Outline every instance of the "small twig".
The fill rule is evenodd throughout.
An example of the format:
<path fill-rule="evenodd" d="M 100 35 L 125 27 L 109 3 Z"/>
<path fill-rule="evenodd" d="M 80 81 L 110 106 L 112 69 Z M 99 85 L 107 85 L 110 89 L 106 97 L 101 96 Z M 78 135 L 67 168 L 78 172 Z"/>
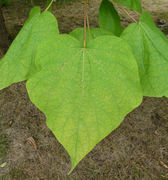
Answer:
<path fill-rule="evenodd" d="M 45 10 L 46 11 L 48 11 L 53 3 L 54 1 L 55 0 L 51 0 L 51 1 L 48 6 Z"/>
<path fill-rule="evenodd" d="M 168 165 L 166 165 L 163 161 L 159 161 L 161 165 L 167 169 L 168 169 Z"/>
<path fill-rule="evenodd" d="M 90 39 L 90 26 L 88 14 L 88 11 L 86 11 L 86 15 L 87 25 L 89 37 Z M 87 5 L 88 5 L 88 4 L 87 3 Z"/>

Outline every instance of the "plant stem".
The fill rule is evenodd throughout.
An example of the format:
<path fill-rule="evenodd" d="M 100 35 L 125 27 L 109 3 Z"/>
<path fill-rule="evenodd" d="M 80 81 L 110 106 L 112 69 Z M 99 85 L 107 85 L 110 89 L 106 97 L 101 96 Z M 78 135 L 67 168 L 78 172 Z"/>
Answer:
<path fill-rule="evenodd" d="M 48 11 L 53 3 L 54 1 L 55 0 L 51 0 L 51 1 L 48 6 L 45 10 L 46 11 Z"/>
<path fill-rule="evenodd" d="M 128 12 L 127 10 L 126 10 L 122 7 L 121 6 L 122 9 L 128 16 L 133 22 L 137 22 Z"/>
<path fill-rule="evenodd" d="M 90 30 L 90 26 L 89 22 L 88 11 L 85 12 L 87 12 L 86 17 L 87 21 L 87 25 L 89 38 L 89 40 L 91 35 Z M 88 5 L 88 4 L 87 3 L 87 5 Z M 87 6 L 87 8 L 88 8 L 88 7 Z"/>
<path fill-rule="evenodd" d="M 83 3 L 84 18 L 84 42 L 83 46 L 84 44 L 84 50 L 86 47 L 86 31 L 87 21 L 86 23 L 87 19 L 87 4 L 86 0 L 83 0 L 84 5 Z"/>
<path fill-rule="evenodd" d="M 133 22 L 137 22 L 137 20 L 131 16 L 127 10 L 123 8 L 123 6 L 119 3 L 117 3 L 120 7 L 126 14 Z"/>

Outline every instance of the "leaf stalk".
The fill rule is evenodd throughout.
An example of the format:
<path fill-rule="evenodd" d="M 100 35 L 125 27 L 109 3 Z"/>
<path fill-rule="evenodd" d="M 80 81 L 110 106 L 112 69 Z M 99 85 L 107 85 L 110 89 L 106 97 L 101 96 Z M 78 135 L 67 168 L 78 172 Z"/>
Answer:
<path fill-rule="evenodd" d="M 54 1 L 55 0 L 51 0 L 51 1 L 45 10 L 46 11 L 48 11 L 52 5 Z"/>
<path fill-rule="evenodd" d="M 119 3 L 117 3 L 124 12 L 132 21 L 136 23 L 138 21 L 133 17 L 131 16 L 127 10 L 123 8 L 123 6 Z"/>
<path fill-rule="evenodd" d="M 85 50 L 86 46 L 86 34 L 87 20 L 87 1 L 85 0 L 83 0 L 83 4 L 84 18 L 84 44 L 83 45 Z"/>

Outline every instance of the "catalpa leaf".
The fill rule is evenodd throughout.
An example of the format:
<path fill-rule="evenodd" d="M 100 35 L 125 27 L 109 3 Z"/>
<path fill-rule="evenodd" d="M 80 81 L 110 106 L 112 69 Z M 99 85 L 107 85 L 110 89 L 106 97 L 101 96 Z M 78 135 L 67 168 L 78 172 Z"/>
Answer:
<path fill-rule="evenodd" d="M 120 125 L 126 115 L 141 103 L 142 97 L 137 65 L 130 48 L 124 40 L 114 36 L 101 36 L 95 39 L 89 41 L 86 48 L 81 47 L 81 42 L 68 35 L 61 35 L 49 38 L 39 46 L 39 50 L 37 52 L 35 61 L 37 66 L 41 67 L 41 70 L 32 76 L 27 82 L 26 86 L 31 100 L 47 117 L 47 124 L 59 141 L 65 148 L 68 152 L 72 161 L 72 171 L 82 158 L 93 149 L 93 147 L 112 131 Z"/>
<path fill-rule="evenodd" d="M 34 7 L 30 13 L 30 17 L 29 18 L 22 29 L 19 33 L 15 40 L 14 40 L 5 56 L 4 56 L 0 62 L 0 89 L 2 89 L 12 84 L 13 83 L 25 80 L 30 76 L 37 71 L 36 67 L 34 63 L 35 53 L 37 49 L 38 44 L 42 43 L 44 39 L 48 38 L 48 36 L 52 36 L 53 35 L 58 34 L 58 29 L 57 22 L 54 16 L 49 12 L 44 12 L 40 15 L 40 10 L 38 7 Z"/>
<path fill-rule="evenodd" d="M 114 0 L 112 1 L 117 2 L 131 9 L 140 12 L 138 13 L 142 13 L 142 9 L 140 0 Z"/>
<path fill-rule="evenodd" d="M 139 23 L 135 23 L 128 26 L 123 33 L 121 37 L 127 41 L 130 45 L 132 47 L 133 53 L 134 53 L 138 64 L 141 81 L 142 86 L 143 90 L 143 94 L 146 96 L 157 97 L 168 96 L 168 40 L 164 34 L 156 27 L 152 19 L 148 13 L 144 13 L 141 17 Z"/>
<path fill-rule="evenodd" d="M 107 0 L 102 0 L 102 2 L 99 9 L 99 24 L 100 28 L 113 33 L 114 35 L 119 36 L 123 30 L 123 29 L 120 22 L 120 18 L 116 10 L 111 2 Z"/>
<path fill-rule="evenodd" d="M 86 29 L 86 44 L 91 40 L 96 38 L 97 37 L 107 35 L 114 35 L 110 32 L 99 28 L 93 28 L 89 29 Z M 78 28 L 74 30 L 68 35 L 70 35 L 77 39 L 81 42 L 81 46 L 83 46 L 84 36 L 84 28 Z"/>

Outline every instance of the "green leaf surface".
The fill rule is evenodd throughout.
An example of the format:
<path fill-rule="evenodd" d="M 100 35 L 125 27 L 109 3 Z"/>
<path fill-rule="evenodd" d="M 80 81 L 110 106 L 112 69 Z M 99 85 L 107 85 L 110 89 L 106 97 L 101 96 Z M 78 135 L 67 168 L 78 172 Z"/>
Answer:
<path fill-rule="evenodd" d="M 131 9 L 140 12 L 138 13 L 142 13 L 142 9 L 140 0 L 112 0 L 115 2 L 121 3 L 120 4 L 125 6 Z"/>
<path fill-rule="evenodd" d="M 39 50 L 36 56 L 36 65 L 41 67 L 41 70 L 32 76 L 27 82 L 26 86 L 31 100 L 47 117 L 47 124 L 59 141 L 65 148 L 68 152 L 72 161 L 72 171 L 82 158 L 93 149 L 95 145 L 99 142 L 112 131 L 118 127 L 126 115 L 141 103 L 142 97 L 137 65 L 130 48 L 122 39 L 114 36 L 101 36 L 88 42 L 86 49 L 82 48 L 80 42 L 74 38 L 68 35 L 60 35 L 58 36 L 49 38 L 39 46 Z"/>
<path fill-rule="evenodd" d="M 28 79 L 31 75 L 37 71 L 36 67 L 34 63 L 35 55 L 37 48 L 37 46 L 50 36 L 50 37 L 56 33 L 58 34 L 58 29 L 57 22 L 54 16 L 49 12 L 44 12 L 40 15 L 40 10 L 38 7 L 34 7 L 30 13 L 30 17 L 29 18 L 20 32 L 11 45 L 8 51 L 5 56 L 4 56 L 0 62 L 0 89 L 2 89 L 12 84 L 13 83 L 21 81 Z"/>
<path fill-rule="evenodd" d="M 152 19 L 148 13 L 144 13 L 141 17 L 139 23 L 135 23 L 128 26 L 125 30 L 121 36 L 124 39 L 129 43 L 132 48 L 134 54 L 136 58 L 138 64 L 141 81 L 142 86 L 143 90 L 143 94 L 146 96 L 157 97 L 168 96 L 168 40 L 164 34 L 156 27 Z"/>
<path fill-rule="evenodd" d="M 32 8 L 29 14 L 29 16 L 27 20 L 24 25 L 24 26 L 29 23 L 32 19 L 33 17 L 34 19 L 37 15 L 37 17 L 40 16 L 41 11 L 40 13 L 41 10 L 39 6 L 34 6 L 36 7 Z"/>
<path fill-rule="evenodd" d="M 123 30 L 123 29 L 120 22 L 120 18 L 115 8 L 111 2 L 107 0 L 102 0 L 102 2 L 99 9 L 99 24 L 100 28 L 104 29 L 105 30 L 113 33 L 114 35 L 119 36 Z"/>
<path fill-rule="evenodd" d="M 110 32 L 105 30 L 103 30 L 99 28 L 92 28 L 90 29 L 86 29 L 86 43 L 87 45 L 89 41 L 96 38 L 97 37 L 107 35 L 114 35 Z M 75 38 L 79 40 L 81 42 L 81 46 L 83 47 L 84 35 L 84 28 L 78 28 L 74 30 L 68 35 L 70 35 Z"/>

